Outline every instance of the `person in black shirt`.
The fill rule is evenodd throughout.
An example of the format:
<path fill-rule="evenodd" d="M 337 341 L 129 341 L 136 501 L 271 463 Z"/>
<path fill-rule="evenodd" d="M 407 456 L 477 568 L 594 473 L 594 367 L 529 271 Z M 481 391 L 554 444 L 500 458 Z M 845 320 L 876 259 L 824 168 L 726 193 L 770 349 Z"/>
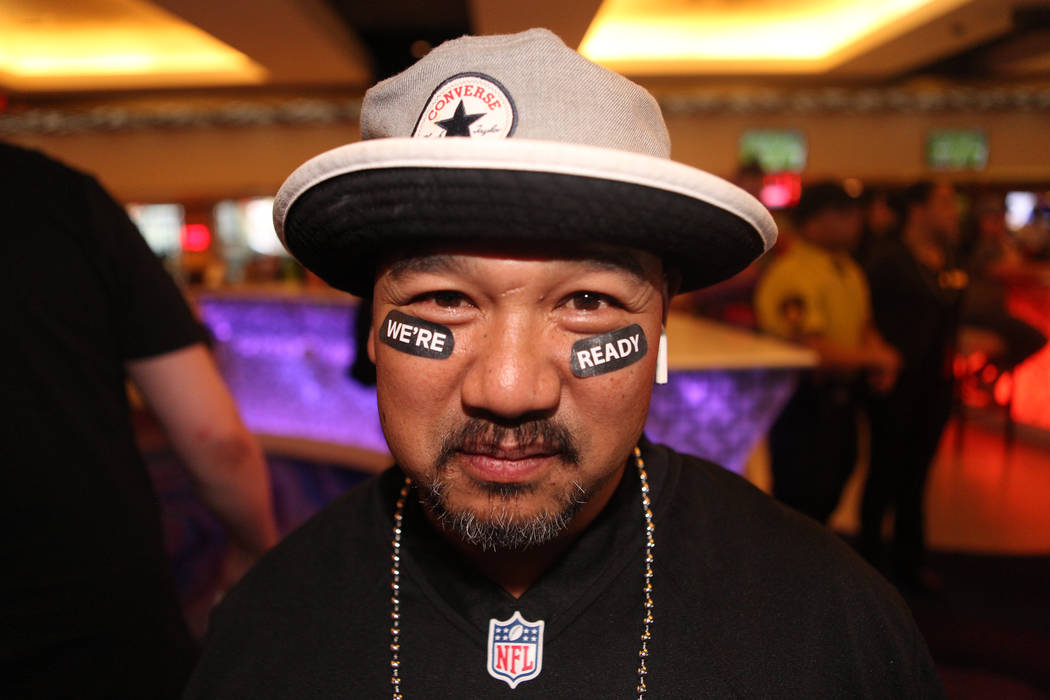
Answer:
<path fill-rule="evenodd" d="M 1037 328 L 1010 313 L 1007 302 L 1008 286 L 1004 276 L 1024 271 L 1025 261 L 1018 247 L 1009 236 L 1005 220 L 1005 207 L 1002 196 L 983 194 L 976 199 L 964 230 L 968 245 L 960 246 L 960 256 L 969 276 L 969 286 L 962 302 L 961 324 L 991 331 L 1001 341 L 1001 350 L 991 359 L 999 373 L 1009 372 L 1043 348 L 1048 339 Z"/>
<path fill-rule="evenodd" d="M 909 187 L 902 195 L 904 223 L 899 236 L 888 237 L 872 248 L 863 266 L 869 279 L 875 323 L 882 336 L 901 354 L 902 362 L 897 382 L 890 393 L 870 398 L 871 451 L 869 471 L 862 499 L 859 550 L 874 566 L 886 566 L 881 536 L 883 517 L 892 508 L 894 527 L 888 572 L 900 586 L 919 591 L 938 585 L 931 577 L 925 576 L 922 561 L 925 547 L 923 501 L 927 476 L 951 408 L 953 378 L 952 369 L 960 301 L 968 280 L 964 272 L 954 267 L 951 252 L 959 232 L 959 214 L 954 190 L 949 183 L 922 182 Z"/>
<path fill-rule="evenodd" d="M 301 262 L 335 287 L 371 300 L 373 319 L 367 349 L 376 366 L 379 414 L 396 466 L 347 493 L 273 550 L 217 607 L 201 661 L 185 698 L 275 698 L 830 697 L 940 697 L 929 654 L 899 596 L 840 541 L 726 470 L 648 442 L 643 435 L 653 383 L 667 372 L 661 332 L 671 296 L 728 278 L 773 245 L 776 233 L 770 214 L 751 196 L 719 178 L 669 160 L 669 138 L 655 100 L 639 86 L 582 58 L 545 29 L 507 36 L 465 37 L 438 46 L 411 68 L 366 92 L 361 115 L 363 141 L 320 154 L 290 175 L 275 200 L 275 223 L 285 245 Z"/>
<path fill-rule="evenodd" d="M 136 448 L 126 384 L 130 377 L 160 422 L 192 476 L 199 496 L 228 525 L 231 541 L 222 576 L 230 586 L 277 537 L 265 465 L 210 357 L 201 328 L 175 285 L 120 206 L 92 178 L 36 152 L 0 142 L 0 188 L 5 206 L 0 303 L 5 321 L 0 332 L 0 372 L 8 411 L 1 427 L 6 453 L 0 473 L 0 593 L 0 698 L 177 698 L 196 659 L 197 647 L 183 620 L 164 550 L 160 512 L 143 459 Z"/>

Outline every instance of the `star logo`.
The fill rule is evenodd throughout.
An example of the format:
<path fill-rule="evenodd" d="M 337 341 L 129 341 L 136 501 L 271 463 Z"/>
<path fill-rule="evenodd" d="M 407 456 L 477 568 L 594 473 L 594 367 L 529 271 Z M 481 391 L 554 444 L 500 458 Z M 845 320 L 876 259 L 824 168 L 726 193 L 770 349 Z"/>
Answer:
<path fill-rule="evenodd" d="M 444 130 L 447 137 L 455 136 L 470 137 L 470 127 L 474 122 L 483 117 L 486 113 L 467 114 L 464 104 L 461 98 L 456 108 L 452 118 L 436 121 L 435 124 L 439 127 Z"/>
<path fill-rule="evenodd" d="M 469 72 L 450 76 L 434 89 L 421 111 L 411 135 L 416 138 L 437 139 L 454 136 L 475 139 L 504 139 L 514 134 L 517 119 L 514 101 L 501 83 L 492 77 L 481 73 Z"/>

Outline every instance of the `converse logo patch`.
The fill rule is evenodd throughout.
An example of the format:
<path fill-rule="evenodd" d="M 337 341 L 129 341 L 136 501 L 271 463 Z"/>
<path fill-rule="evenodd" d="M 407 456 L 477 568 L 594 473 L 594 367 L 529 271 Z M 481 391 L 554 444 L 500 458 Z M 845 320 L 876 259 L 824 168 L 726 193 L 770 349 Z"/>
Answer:
<path fill-rule="evenodd" d="M 442 138 L 455 136 L 473 138 L 504 138 L 512 135 L 516 125 L 516 112 L 512 99 L 500 83 L 489 76 L 478 73 L 462 73 L 449 78 L 437 87 L 430 97 L 420 115 L 412 135 L 421 138 Z"/>

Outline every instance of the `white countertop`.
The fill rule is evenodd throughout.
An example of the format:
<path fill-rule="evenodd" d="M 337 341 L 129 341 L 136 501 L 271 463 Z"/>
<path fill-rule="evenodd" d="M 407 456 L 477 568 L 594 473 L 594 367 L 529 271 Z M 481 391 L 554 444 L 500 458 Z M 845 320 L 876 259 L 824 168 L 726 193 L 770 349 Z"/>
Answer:
<path fill-rule="evenodd" d="M 739 369 L 760 368 L 808 368 L 816 365 L 817 355 L 811 349 L 766 335 L 678 312 L 672 312 L 669 316 L 667 325 L 669 370 Z"/>

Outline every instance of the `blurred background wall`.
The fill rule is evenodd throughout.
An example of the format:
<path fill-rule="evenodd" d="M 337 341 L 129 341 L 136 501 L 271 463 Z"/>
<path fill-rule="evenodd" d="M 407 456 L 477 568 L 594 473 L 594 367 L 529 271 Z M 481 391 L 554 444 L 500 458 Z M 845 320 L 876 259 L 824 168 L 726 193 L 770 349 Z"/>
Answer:
<path fill-rule="evenodd" d="M 750 129 L 792 129 L 803 133 L 808 149 L 805 177 L 852 177 L 872 182 L 898 183 L 932 175 L 951 175 L 968 182 L 1042 184 L 1050 179 L 1050 106 L 1047 111 L 910 113 L 734 114 L 668 114 L 674 158 L 729 178 L 739 164 L 739 135 Z M 316 153 L 359 139 L 356 120 L 333 124 L 181 127 L 177 128 L 139 128 L 132 131 L 89 131 L 63 134 L 19 133 L 6 135 L 12 141 L 45 150 L 70 163 L 96 173 L 118 198 L 129 201 L 195 200 L 272 194 L 295 167 Z M 932 169 L 925 160 L 924 143 L 931 129 L 981 129 L 987 136 L 988 162 L 981 170 L 954 172 Z"/>
<path fill-rule="evenodd" d="M 86 0 L 73 4 L 56 0 L 13 0 L 0 7 L 0 96 L 0 137 L 41 148 L 95 173 L 124 201 L 192 201 L 271 194 L 294 166 L 321 150 L 356 140 L 359 99 L 368 85 L 403 68 L 442 40 L 466 33 L 513 31 L 546 25 L 589 56 L 632 77 L 657 94 L 668 117 L 676 159 L 730 177 L 741 162 L 741 135 L 753 129 L 793 129 L 805 144 L 803 163 L 792 166 L 803 179 L 831 176 L 890 183 L 938 173 L 963 181 L 1034 187 L 1050 183 L 1050 5 L 1044 0 L 901 0 L 872 3 L 842 0 L 703 2 L 619 0 L 519 4 L 488 0 L 356 2 L 352 0 L 261 0 L 251 3 L 207 3 L 194 0 Z M 967 130 L 983 139 L 987 159 L 966 165 L 931 165 L 927 144 L 933 130 Z"/>

